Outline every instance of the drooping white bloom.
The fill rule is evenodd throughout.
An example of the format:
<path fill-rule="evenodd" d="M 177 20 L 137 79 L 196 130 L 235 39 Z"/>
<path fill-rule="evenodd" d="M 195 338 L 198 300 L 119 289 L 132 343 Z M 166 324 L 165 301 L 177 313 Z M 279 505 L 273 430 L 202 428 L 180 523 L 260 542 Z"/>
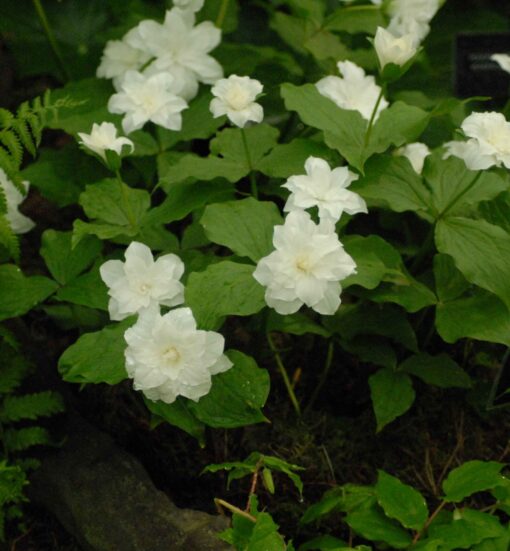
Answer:
<path fill-rule="evenodd" d="M 146 51 L 155 59 L 143 72 L 152 75 L 164 72 L 172 75 L 181 86 L 180 95 L 188 101 L 194 97 L 198 90 L 198 82 L 213 84 L 224 75 L 221 65 L 212 57 L 207 54 L 219 44 L 222 32 L 209 21 L 202 22 L 195 26 L 195 17 L 193 11 L 174 8 L 167 11 L 163 24 L 150 20 L 141 21 L 136 28 L 136 33 L 125 39 L 132 47 Z"/>
<path fill-rule="evenodd" d="M 197 12 L 202 9 L 205 0 L 174 0 L 174 6 L 180 9 L 185 10 L 189 10 L 193 12 Z"/>
<path fill-rule="evenodd" d="M 499 54 L 493 54 L 490 59 L 494 61 L 499 65 L 501 69 L 508 73 L 510 73 L 510 55 L 501 53 Z"/>
<path fill-rule="evenodd" d="M 162 316 L 157 309 L 150 309 L 142 313 L 135 324 L 125 332 L 125 339 L 128 345 L 125 351 L 126 369 L 129 377 L 133 379 L 134 389 L 142 391 L 149 400 L 160 400 L 166 403 L 173 403 L 179 395 L 197 401 L 209 392 L 212 384 L 211 376 L 229 369 L 233 364 L 224 354 L 224 337 L 217 332 L 197 330 L 195 320 L 189 308 L 178 308 Z"/>
<path fill-rule="evenodd" d="M 410 35 L 414 38 L 416 47 L 426 37 L 430 30 L 429 24 L 439 9 L 439 0 L 391 0 L 388 5 L 388 12 L 390 16 L 390 23 L 388 27 L 389 31 L 396 36 Z"/>
<path fill-rule="evenodd" d="M 147 121 L 151 121 L 165 128 L 172 130 L 180 130 L 182 125 L 181 111 L 187 108 L 187 102 L 177 95 L 179 91 L 179 84 L 171 74 L 162 73 L 151 76 L 146 76 L 136 71 L 128 71 L 120 83 L 120 91 L 109 98 L 108 109 L 111 113 L 125 114 L 122 123 L 124 131 L 128 134 L 133 131 L 142 128 Z"/>
<path fill-rule="evenodd" d="M 374 45 L 381 67 L 384 68 L 389 62 L 397 65 L 402 66 L 417 54 L 417 48 L 414 37 L 410 34 L 406 34 L 402 36 L 396 36 L 382 27 L 378 27 L 376 33 L 374 40 Z"/>
<path fill-rule="evenodd" d="M 9 179 L 3 169 L 0 168 L 0 185 L 6 197 L 7 209 L 5 216 L 12 230 L 16 234 L 21 234 L 26 233 L 32 229 L 36 224 L 28 217 L 19 212 L 18 208 L 25 198 L 29 188 L 29 184 L 26 180 L 23 183 L 25 190 L 25 195 L 23 195 L 13 183 Z"/>
<path fill-rule="evenodd" d="M 337 64 L 339 70 L 343 77 L 331 76 L 327 76 L 316 83 L 317 90 L 324 96 L 330 99 L 343 109 L 356 110 L 368 121 L 370 118 L 380 93 L 381 89 L 375 82 L 374 76 L 366 76 L 364 70 L 353 63 L 349 61 L 344 61 Z M 375 120 L 379 117 L 379 114 L 389 105 L 383 96 L 380 102 L 376 115 Z"/>
<path fill-rule="evenodd" d="M 176 255 L 172 254 L 163 255 L 154 261 L 150 248 L 140 242 L 132 242 L 125 251 L 125 262 L 118 260 L 109 260 L 100 267 L 100 274 L 102 279 L 109 288 L 108 293 L 110 297 L 108 308 L 112 320 L 118 321 L 148 308 L 160 305 L 169 306 L 175 306 L 184 303 L 184 287 L 179 281 L 184 271 L 184 264 Z"/>
<path fill-rule="evenodd" d="M 472 170 L 481 170 L 496 166 L 504 165 L 506 168 L 510 168 L 510 124 L 500 112 L 486 112 L 484 113 L 473 113 L 464 120 L 461 127 L 465 135 L 469 138 L 466 142 L 458 141 L 452 141 L 445 144 L 446 149 L 445 158 L 452 155 L 463 159 L 467 167 Z"/>
<path fill-rule="evenodd" d="M 367 207 L 365 201 L 357 194 L 346 189 L 352 182 L 358 179 L 358 175 L 354 174 L 346 167 L 339 167 L 332 170 L 327 162 L 322 159 L 311 156 L 305 162 L 306 175 L 291 176 L 283 186 L 292 192 L 284 207 L 284 211 L 289 212 L 296 210 L 302 210 L 317 206 L 320 220 L 329 220 L 336 224 L 344 211 L 352 215 L 360 212 L 367 213 Z"/>
<path fill-rule="evenodd" d="M 334 314 L 340 305 L 341 281 L 356 271 L 356 265 L 353 259 L 345 252 L 331 223 L 326 221 L 316 225 L 306 211 L 296 210 L 288 214 L 283 225 L 274 227 L 273 243 L 276 250 L 260 260 L 253 275 L 258 282 L 266 287 L 265 298 L 267 304 L 281 314 L 290 314 L 296 312 L 304 304 L 323 314 L 329 315 Z"/>
<path fill-rule="evenodd" d="M 419 174 L 421 174 L 423 169 L 425 158 L 430 155 L 430 151 L 426 144 L 419 142 L 415 142 L 407 145 L 396 150 L 395 153 L 398 156 L 403 156 L 407 158 L 410 162 L 414 170 Z"/>
<path fill-rule="evenodd" d="M 120 156 L 123 146 L 129 146 L 132 153 L 134 149 L 134 143 L 129 139 L 125 137 L 117 137 L 117 130 L 114 124 L 107 122 L 100 123 L 102 124 L 93 123 L 92 129 L 90 134 L 82 133 L 77 133 L 81 140 L 80 143 L 104 159 L 106 159 L 105 151 L 110 150 L 115 151 Z"/>
<path fill-rule="evenodd" d="M 122 40 L 111 40 L 107 42 L 98 68 L 96 74 L 98 78 L 116 79 L 114 83 L 118 84 L 118 79 L 124 75 L 128 70 L 138 70 L 151 59 L 150 54 L 143 49 L 136 48 L 130 45 L 128 41 L 133 39 L 138 30 L 135 28 L 130 31 L 124 36 Z"/>
<path fill-rule="evenodd" d="M 255 102 L 256 98 L 263 91 L 263 85 L 257 80 L 244 76 L 231 75 L 227 78 L 218 80 L 212 88 L 211 91 L 214 96 L 210 104 L 210 110 L 215 118 L 225 114 L 233 124 L 239 127 L 243 128 L 248 121 L 261 122 L 263 118 L 263 109 L 261 105 Z"/>

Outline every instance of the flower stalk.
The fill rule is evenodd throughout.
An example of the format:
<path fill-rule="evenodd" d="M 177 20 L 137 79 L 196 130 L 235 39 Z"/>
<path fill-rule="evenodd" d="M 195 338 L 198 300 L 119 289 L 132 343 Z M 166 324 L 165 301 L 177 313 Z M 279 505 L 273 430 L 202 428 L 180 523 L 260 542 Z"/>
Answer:
<path fill-rule="evenodd" d="M 247 162 L 250 172 L 249 176 L 250 178 L 250 183 L 251 193 L 254 198 L 258 200 L 258 190 L 255 175 L 253 171 L 253 167 L 250 153 L 245 131 L 245 129 L 241 127 L 241 134 Z"/>
<path fill-rule="evenodd" d="M 377 100 L 372 111 L 365 136 L 364 145 L 365 149 L 369 144 L 371 135 L 378 109 L 384 95 L 384 87 L 381 87 Z"/>

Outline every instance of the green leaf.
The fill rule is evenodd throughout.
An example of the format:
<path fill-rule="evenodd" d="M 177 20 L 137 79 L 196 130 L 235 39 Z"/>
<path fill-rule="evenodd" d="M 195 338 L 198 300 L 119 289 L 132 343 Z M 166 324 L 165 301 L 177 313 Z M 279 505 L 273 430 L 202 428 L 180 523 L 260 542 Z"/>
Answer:
<path fill-rule="evenodd" d="M 151 413 L 161 418 L 165 421 L 183 430 L 199 441 L 202 448 L 205 444 L 205 429 L 204 424 L 197 419 L 190 409 L 188 404 L 189 402 L 181 397 L 178 397 L 176 401 L 171 404 L 168 404 L 161 401 L 154 401 L 144 398 L 144 402 Z"/>
<path fill-rule="evenodd" d="M 374 411 L 377 422 L 377 432 L 380 432 L 385 426 L 404 413 L 412 406 L 415 398 L 415 394 L 410 377 L 406 374 L 401 372 L 395 372 L 386 368 L 380 370 L 369 378 L 369 382 Z"/>
<path fill-rule="evenodd" d="M 503 302 L 494 295 L 478 291 L 474 296 L 440 304 L 436 308 L 436 327 L 439 334 L 445 342 L 453 343 L 462 338 L 467 338 L 503 344 L 510 347 L 510 312 Z"/>
<path fill-rule="evenodd" d="M 20 245 L 19 238 L 13 231 L 9 222 L 4 214 L 0 214 L 0 246 L 4 248 L 9 256 L 7 258 L 12 258 L 15 262 L 19 262 L 20 256 Z"/>
<path fill-rule="evenodd" d="M 38 419 L 39 417 L 50 416 L 64 411 L 64 404 L 61 396 L 55 392 L 49 391 L 42 392 L 20 396 L 5 396 L 0 413 L 1 422 L 14 422 L 27 419 L 34 420 Z"/>
<path fill-rule="evenodd" d="M 387 516 L 396 520 L 406 528 L 418 531 L 422 529 L 428 517 L 428 510 L 425 499 L 419 492 L 410 486 L 403 483 L 398 479 L 388 474 L 381 470 L 378 470 L 378 479 L 375 489 L 378 503 L 382 508 Z"/>
<path fill-rule="evenodd" d="M 19 268 L 13 265 L 4 264 L 0 266 L 0 321 L 6 319 L 23 315 L 39 303 L 43 301 L 56 291 L 58 287 L 57 283 L 45 277 L 37 276 L 25 277 Z"/>
<path fill-rule="evenodd" d="M 25 427 L 27 428 L 15 429 L 6 429 L 3 435 L 4 447 L 10 452 L 20 452 L 37 445 L 47 445 L 51 443 L 48 431 L 44 428 L 40 427 Z"/>
<path fill-rule="evenodd" d="M 58 370 L 65 381 L 75 383 L 104 383 L 112 385 L 127 379 L 125 364 L 124 351 L 127 345 L 124 339 L 124 333 L 133 323 L 134 319 L 130 318 L 121 322 L 107 326 L 99 332 L 87 333 L 83 335 L 63 353 L 58 362 Z"/>
<path fill-rule="evenodd" d="M 63 301 L 79 305 L 106 311 L 108 308 L 108 291 L 107 287 L 100 276 L 99 269 L 99 264 L 88 272 L 78 277 L 59 289 L 56 294 L 57 299 Z"/>
<path fill-rule="evenodd" d="M 299 492 L 302 499 L 303 487 L 303 483 L 300 476 L 294 471 L 301 471 L 305 470 L 304 468 L 294 464 L 289 463 L 277 457 L 265 455 L 262 455 L 263 459 L 264 465 L 273 470 L 281 472 L 285 474 L 292 482 Z"/>
<path fill-rule="evenodd" d="M 447 354 L 441 354 L 434 356 L 423 353 L 418 355 L 412 356 L 404 361 L 399 367 L 400 370 L 418 377 L 428 384 L 443 388 L 470 388 L 472 383 L 468 374 Z"/>
<path fill-rule="evenodd" d="M 456 267 L 452 257 L 444 254 L 436 254 L 434 257 L 434 274 L 436 286 L 436 292 L 438 297 L 441 302 L 447 302 L 459 298 L 471 285 Z"/>
<path fill-rule="evenodd" d="M 327 18 L 324 24 L 325 28 L 332 31 L 346 32 L 350 34 L 363 33 L 374 35 L 378 26 L 385 27 L 387 25 L 380 6 L 370 6 L 362 5 L 360 6 L 353 6 L 338 8 Z"/>
<path fill-rule="evenodd" d="M 277 331 L 294 335 L 315 334 L 327 338 L 331 336 L 331 332 L 312 320 L 305 314 L 299 312 L 291 315 L 280 315 L 271 309 L 268 313 L 266 328 L 267 332 Z"/>
<path fill-rule="evenodd" d="M 459 467 L 451 471 L 448 476 L 444 481 L 442 486 L 445 496 L 445 501 L 457 503 L 461 501 L 475 493 L 482 491 L 491 490 L 502 483 L 503 478 L 500 472 L 505 465 L 501 463 L 493 461 L 484 461 L 474 460 L 465 463 Z"/>
<path fill-rule="evenodd" d="M 257 313 L 265 307 L 264 290 L 253 277 L 254 266 L 228 261 L 224 261 L 211 265 L 202 272 L 190 274 L 186 287 L 185 296 L 186 303 L 192 310 L 199 327 L 203 329 L 217 329 L 222 317 L 229 315 L 248 316 Z"/>
<path fill-rule="evenodd" d="M 496 198 L 491 201 L 483 202 L 478 206 L 478 210 L 482 217 L 490 223 L 501 227 L 506 231 L 510 233 L 510 192 L 506 192 L 501 194 Z"/>
<path fill-rule="evenodd" d="M 322 143 L 310 139 L 298 138 L 287 144 L 280 144 L 275 146 L 270 153 L 258 162 L 256 169 L 270 177 L 285 178 L 298 174 L 303 174 L 305 162 L 309 156 L 319 157 L 328 160 L 331 164 L 335 160 L 332 151 Z"/>
<path fill-rule="evenodd" d="M 268 513 L 261 513 L 257 515 L 257 520 L 245 551 L 266 551 L 270 549 L 272 551 L 286 551 L 287 547 L 282 537 L 278 532 L 278 525 L 276 524 Z"/>
<path fill-rule="evenodd" d="M 424 166 L 423 175 L 431 190 L 432 206 L 437 216 L 447 214 L 451 216 L 468 214 L 471 206 L 493 198 L 509 188 L 509 180 L 506 172 L 492 171 L 475 172 L 467 169 L 464 161 L 453 156 L 447 159 L 442 159 L 442 152 L 436 152 L 426 158 Z"/>
<path fill-rule="evenodd" d="M 84 237 L 74 249 L 72 247 L 72 232 L 59 232 L 51 229 L 45 231 L 42 236 L 42 244 L 40 252 L 51 274 L 60 284 L 64 285 L 74 279 L 87 268 L 91 265 L 99 254 L 102 248 L 102 242 L 95 238 L 90 236 Z"/>
<path fill-rule="evenodd" d="M 229 350 L 227 355 L 234 365 L 227 371 L 214 376 L 212 390 L 197 403 L 190 402 L 189 406 L 199 420 L 210 426 L 218 428 L 233 428 L 250 424 L 262 422 L 267 420 L 259 409 L 265 404 L 269 391 L 269 376 L 266 370 L 260 369 L 253 358 L 235 350 Z"/>
<path fill-rule="evenodd" d="M 213 242 L 227 247 L 240 256 L 245 256 L 256 262 L 261 258 L 267 255 L 272 249 L 273 229 L 275 225 L 281 224 L 282 218 L 275 204 L 271 202 L 261 202 L 251 197 L 243 200 L 225 202 L 207 206 L 200 221 L 208 238 Z"/>
<path fill-rule="evenodd" d="M 344 541 L 340 540 L 337 538 L 327 535 L 323 536 L 320 536 L 308 541 L 299 547 L 299 551 L 310 551 L 314 550 L 325 551 L 341 551 L 345 549 L 349 549 Z"/>
<path fill-rule="evenodd" d="M 412 539 L 408 532 L 389 519 L 381 512 L 374 508 L 353 512 L 345 517 L 345 522 L 358 534 L 364 538 L 376 542 L 383 542 L 396 549 L 406 549 L 411 543 Z"/>
<path fill-rule="evenodd" d="M 88 223 L 81 221 L 83 220 L 76 219 L 73 224 L 73 231 L 72 242 L 75 247 L 84 237 L 91 236 L 95 236 L 101 240 L 105 240 L 117 238 L 121 238 L 127 236 L 132 238 L 138 234 L 139 228 L 131 226 L 122 226 L 99 222 L 97 223 Z"/>
<path fill-rule="evenodd" d="M 458 217 L 453 217 L 438 221 L 436 228 L 436 244 L 440 252 L 452 256 L 458 269 L 463 273 L 467 280 L 497 295 L 510 308 L 510 279 L 508 275 L 510 271 L 510 234 L 498 227 L 481 220 L 474 220 Z"/>

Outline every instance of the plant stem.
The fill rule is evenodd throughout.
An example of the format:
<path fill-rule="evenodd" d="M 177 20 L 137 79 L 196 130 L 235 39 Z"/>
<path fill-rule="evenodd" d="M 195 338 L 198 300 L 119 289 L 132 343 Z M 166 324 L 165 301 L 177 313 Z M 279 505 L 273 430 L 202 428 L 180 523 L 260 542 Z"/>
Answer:
<path fill-rule="evenodd" d="M 229 3 L 229 0 L 222 0 L 222 3 L 218 12 L 218 14 L 215 23 L 216 26 L 221 29 L 225 19 Z"/>
<path fill-rule="evenodd" d="M 478 180 L 481 176 L 484 171 L 480 170 L 469 185 L 450 201 L 446 207 L 438 216 L 438 220 L 442 218 L 460 199 L 474 187 Z"/>
<path fill-rule="evenodd" d="M 267 338 L 269 345 L 271 349 L 274 354 L 277 365 L 281 374 L 288 393 L 297 415 L 300 416 L 301 414 L 301 409 L 298 401 L 293 389 L 286 370 L 284 366 L 280 355 L 274 344 L 272 339 L 270 333 L 267 333 Z"/>
<path fill-rule="evenodd" d="M 52 29 L 47 18 L 45 11 L 40 0 L 32 0 L 35 9 L 54 55 L 63 77 L 64 81 L 70 81 L 70 75 L 65 64 L 62 56 L 59 47 Z"/>
<path fill-rule="evenodd" d="M 366 149 L 369 143 L 377 112 L 382 99 L 384 94 L 384 89 L 382 86 L 378 97 L 373 109 L 365 136 L 364 145 Z"/>
<path fill-rule="evenodd" d="M 233 513 L 238 514 L 242 516 L 255 523 L 256 523 L 256 518 L 250 514 L 244 511 L 224 500 L 223 499 L 215 498 L 214 501 L 218 509 L 222 512 L 222 508 L 224 507 L 229 510 Z"/>
<path fill-rule="evenodd" d="M 243 144 L 245 151 L 247 162 L 250 172 L 250 183 L 252 196 L 257 199 L 258 197 L 258 192 L 256 180 L 255 175 L 253 171 L 253 166 L 250 153 L 245 131 L 244 128 L 241 128 L 241 133 Z"/>
<path fill-rule="evenodd" d="M 425 523 L 425 524 L 421 530 L 416 533 L 413 539 L 412 544 L 416 544 L 425 532 L 436 517 L 439 513 L 445 506 L 447 503 L 446 501 L 442 501 L 432 514 L 430 516 Z"/>
<path fill-rule="evenodd" d="M 125 185 L 120 174 L 119 169 L 115 173 L 120 187 L 123 205 L 123 209 L 127 217 L 130 224 L 133 228 L 136 227 L 136 220 L 132 211 L 126 192 Z"/>
<path fill-rule="evenodd" d="M 317 398 L 322 388 L 326 382 L 332 364 L 334 349 L 334 344 L 332 340 L 330 340 L 328 347 L 327 355 L 324 367 L 319 381 L 313 392 L 308 404 L 307 403 L 306 411 L 310 410 Z"/>

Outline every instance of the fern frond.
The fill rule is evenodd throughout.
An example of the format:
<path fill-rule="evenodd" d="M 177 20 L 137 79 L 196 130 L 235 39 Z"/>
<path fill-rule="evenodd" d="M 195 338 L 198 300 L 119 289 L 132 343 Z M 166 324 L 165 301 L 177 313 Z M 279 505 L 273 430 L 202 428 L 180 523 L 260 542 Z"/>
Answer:
<path fill-rule="evenodd" d="M 7 199 L 6 194 L 2 186 L 0 184 L 0 214 L 2 214 L 2 215 L 7 213 Z"/>
<path fill-rule="evenodd" d="M 0 142 L 4 145 L 6 149 L 12 157 L 13 164 L 19 169 L 22 161 L 23 155 L 23 150 L 20 139 L 17 133 L 14 132 L 13 129 L 6 129 L 0 132 Z"/>
<path fill-rule="evenodd" d="M 13 124 L 13 129 L 16 133 L 26 150 L 34 157 L 36 153 L 36 146 L 34 138 L 32 136 L 30 128 L 27 122 L 28 117 L 32 115 L 29 111 L 23 118 L 16 118 Z"/>
<path fill-rule="evenodd" d="M 16 261 L 14 262 L 19 262 L 20 256 L 20 246 L 19 237 L 13 232 L 11 227 L 5 215 L 0 213 L 0 245 L 4 247 L 7 251 L 10 257 Z"/>
<path fill-rule="evenodd" d="M 0 346 L 0 356 L 2 360 L 0 364 L 0 394 L 7 394 L 13 391 L 20 386 L 21 383 L 30 370 L 31 366 L 27 360 L 8 345 L 1 343 Z"/>
<path fill-rule="evenodd" d="M 41 417 L 51 416 L 64 410 L 64 404 L 61 396 L 54 392 L 46 391 L 33 394 L 20 396 L 8 396 L 4 399 L 2 407 L 0 410 L 0 418 L 2 422 L 14 422 L 26 419 L 35 420 Z"/>
<path fill-rule="evenodd" d="M 3 325 L 0 325 L 0 341 L 4 341 L 13 351 L 19 351 L 19 343 L 16 338 L 12 331 Z"/>
<path fill-rule="evenodd" d="M 16 502 L 23 498 L 23 488 L 27 483 L 26 474 L 18 465 L 9 465 L 4 461 L 0 463 L 0 505 L 11 502 Z"/>
<path fill-rule="evenodd" d="M 20 193 L 25 194 L 26 192 L 23 182 L 23 180 L 16 165 L 13 161 L 12 157 L 5 148 L 0 145 L 0 167 L 5 173 L 8 179 L 16 186 Z"/>
<path fill-rule="evenodd" d="M 47 445 L 51 443 L 50 437 L 48 431 L 41 427 L 29 427 L 16 430 L 11 428 L 4 431 L 4 445 L 8 452 L 19 452 L 38 445 Z"/>
<path fill-rule="evenodd" d="M 11 125 L 13 120 L 14 120 L 14 116 L 11 112 L 6 109 L 2 108 L 0 108 L 0 128 L 10 128 Z"/>

